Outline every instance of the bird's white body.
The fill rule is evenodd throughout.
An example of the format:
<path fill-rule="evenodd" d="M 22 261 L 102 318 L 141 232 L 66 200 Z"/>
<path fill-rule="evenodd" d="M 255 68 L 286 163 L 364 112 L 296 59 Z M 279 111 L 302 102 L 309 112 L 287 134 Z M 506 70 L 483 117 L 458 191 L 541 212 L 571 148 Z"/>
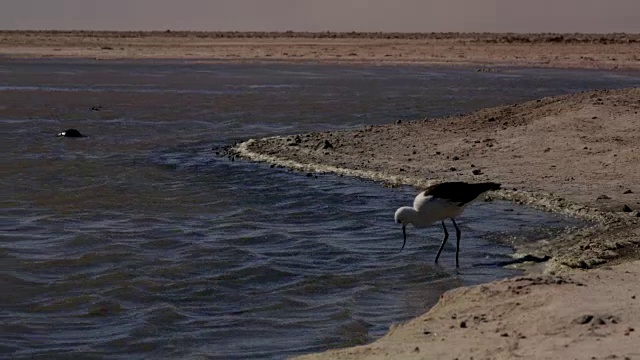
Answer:
<path fill-rule="evenodd" d="M 412 207 L 406 206 L 398 208 L 395 213 L 395 222 L 402 225 L 403 237 L 403 249 L 406 243 L 406 226 L 410 224 L 417 228 L 423 228 L 428 226 L 437 221 L 441 221 L 445 236 L 436 255 L 435 262 L 437 263 L 440 255 L 449 236 L 444 220 L 450 218 L 456 230 L 456 268 L 458 265 L 458 260 L 460 236 L 461 232 L 454 219 L 460 215 L 468 204 L 487 191 L 500 189 L 501 184 L 490 182 L 472 184 L 461 182 L 449 182 L 433 185 L 417 195 L 414 200 Z"/>
<path fill-rule="evenodd" d="M 456 217 L 462 213 L 465 207 L 446 199 L 441 198 L 437 198 L 431 195 L 425 195 L 425 192 L 422 192 L 415 197 L 412 207 L 402 207 L 397 210 L 395 215 L 396 219 L 400 218 L 404 218 L 407 224 L 411 224 L 417 228 L 424 228 L 434 223 L 434 222 Z"/>

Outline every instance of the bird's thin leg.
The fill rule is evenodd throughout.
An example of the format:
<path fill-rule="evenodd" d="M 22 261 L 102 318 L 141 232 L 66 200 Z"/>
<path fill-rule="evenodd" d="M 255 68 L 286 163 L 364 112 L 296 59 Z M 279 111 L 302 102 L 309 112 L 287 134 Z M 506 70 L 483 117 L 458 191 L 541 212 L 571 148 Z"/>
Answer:
<path fill-rule="evenodd" d="M 435 259 L 435 263 L 437 263 L 440 255 L 444 247 L 444 246 L 448 239 L 449 235 L 446 227 L 444 221 L 442 221 L 442 225 L 444 230 L 444 234 L 445 234 L 444 238 L 441 244 L 436 257 Z"/>
<path fill-rule="evenodd" d="M 456 246 L 456 267 L 459 267 L 459 259 L 458 261 L 459 256 L 460 242 L 461 234 L 460 230 L 457 225 L 454 219 L 452 217 L 451 219 L 452 221 L 456 230 L 457 241 Z"/>

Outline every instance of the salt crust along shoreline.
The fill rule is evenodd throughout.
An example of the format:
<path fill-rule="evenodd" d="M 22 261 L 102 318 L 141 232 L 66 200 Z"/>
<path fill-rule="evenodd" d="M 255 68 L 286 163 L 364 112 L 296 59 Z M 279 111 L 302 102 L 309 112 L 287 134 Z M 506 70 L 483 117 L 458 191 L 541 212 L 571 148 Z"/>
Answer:
<path fill-rule="evenodd" d="M 482 110 L 461 116 L 396 123 L 353 130 L 302 134 L 249 140 L 235 146 L 231 151 L 240 157 L 306 172 L 332 173 L 379 181 L 391 186 L 410 185 L 421 188 L 437 181 L 495 181 L 503 183 L 505 189 L 491 194 L 495 198 L 526 204 L 549 211 L 559 212 L 590 221 L 591 226 L 532 244 L 519 246 L 515 255 L 551 256 L 549 261 L 529 267 L 527 276 L 447 292 L 434 307 L 425 314 L 405 324 L 393 326 L 387 335 L 371 344 L 304 356 L 308 359 L 421 359 L 488 358 L 492 359 L 529 358 L 575 358 L 640 357 L 640 340 L 635 330 L 640 325 L 640 282 L 635 278 L 640 270 L 640 229 L 640 125 L 640 88 L 603 90 L 547 98 Z M 623 211 L 625 205 L 633 211 Z"/>

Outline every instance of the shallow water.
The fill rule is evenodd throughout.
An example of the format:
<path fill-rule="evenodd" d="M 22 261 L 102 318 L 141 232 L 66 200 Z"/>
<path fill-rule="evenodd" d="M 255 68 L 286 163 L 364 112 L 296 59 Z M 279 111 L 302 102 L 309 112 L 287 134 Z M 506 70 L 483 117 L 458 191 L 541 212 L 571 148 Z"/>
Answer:
<path fill-rule="evenodd" d="M 511 251 L 508 244 L 516 239 L 540 238 L 580 223 L 573 220 L 502 202 L 475 202 L 458 221 L 462 230 L 461 269 L 454 270 L 454 244 L 449 244 L 438 267 L 432 263 L 443 233 L 439 225 L 418 231 L 410 227 L 408 245 L 401 253 L 402 233 L 393 221 L 395 208 L 411 203 L 416 191 L 410 188 L 388 189 L 371 182 L 328 175 L 310 176 L 214 155 L 214 148 L 252 137 L 352 127 L 465 112 L 484 107 L 589 89 L 640 86 L 639 74 L 525 69 L 506 69 L 500 73 L 478 73 L 471 69 L 258 64 L 244 65 L 199 65 L 170 62 L 92 62 L 74 61 L 0 61 L 0 110 L 4 147 L 1 158 L 0 265 L 0 355 L 21 358 L 76 357 L 80 355 L 120 358 L 275 358 L 371 341 L 385 333 L 390 324 L 413 317 L 435 302 L 443 291 L 463 285 L 488 281 L 518 273 L 497 266 Z M 55 133 L 72 126 L 89 136 L 81 139 L 55 138 Z"/>

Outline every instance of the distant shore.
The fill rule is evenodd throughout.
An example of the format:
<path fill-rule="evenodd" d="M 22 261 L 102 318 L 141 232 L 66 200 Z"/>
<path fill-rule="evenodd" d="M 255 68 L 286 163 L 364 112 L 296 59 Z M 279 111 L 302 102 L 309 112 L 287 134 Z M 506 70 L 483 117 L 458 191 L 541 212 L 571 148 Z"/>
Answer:
<path fill-rule="evenodd" d="M 473 65 L 479 67 L 480 72 L 492 67 L 509 66 L 599 69 L 640 69 L 640 34 L 564 34 L 466 33 L 431 33 L 287 32 L 190 32 L 176 31 L 136 32 L 90 31 L 5 31 L 0 31 L 0 57 L 27 58 L 151 59 L 174 59 L 204 62 L 258 62 L 262 61 L 361 64 Z"/>

